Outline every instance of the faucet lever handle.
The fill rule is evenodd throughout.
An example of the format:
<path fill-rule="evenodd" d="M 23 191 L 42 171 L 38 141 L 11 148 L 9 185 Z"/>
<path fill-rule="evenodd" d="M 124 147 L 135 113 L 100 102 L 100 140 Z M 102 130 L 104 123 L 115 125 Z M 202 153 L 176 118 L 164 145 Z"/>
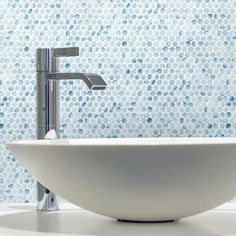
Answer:
<path fill-rule="evenodd" d="M 69 47 L 65 48 L 54 48 L 50 49 L 52 50 L 52 57 L 64 57 L 79 56 L 79 47 Z"/>

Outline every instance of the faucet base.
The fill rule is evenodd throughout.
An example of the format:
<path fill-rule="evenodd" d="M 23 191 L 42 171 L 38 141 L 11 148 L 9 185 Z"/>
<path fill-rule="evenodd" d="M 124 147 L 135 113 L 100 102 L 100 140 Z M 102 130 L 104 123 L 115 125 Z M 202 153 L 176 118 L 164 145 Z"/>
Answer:
<path fill-rule="evenodd" d="M 40 211 L 54 211 L 59 210 L 59 200 L 58 196 L 49 190 L 39 183 L 37 183 L 38 187 L 38 193 L 37 210 Z"/>

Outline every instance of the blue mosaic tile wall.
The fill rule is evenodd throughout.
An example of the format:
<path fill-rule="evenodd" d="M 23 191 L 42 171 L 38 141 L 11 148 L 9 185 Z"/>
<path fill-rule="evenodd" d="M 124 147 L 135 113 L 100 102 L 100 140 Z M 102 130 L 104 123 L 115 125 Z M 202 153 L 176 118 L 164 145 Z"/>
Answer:
<path fill-rule="evenodd" d="M 35 201 L 35 181 L 5 148 L 4 141 L 16 139 L 35 139 L 35 52 L 37 47 L 55 47 L 80 46 L 80 57 L 61 60 L 61 70 L 70 71 L 94 72 L 102 75 L 110 87 L 105 91 L 88 91 L 83 83 L 72 81 L 61 83 L 61 137 L 81 138 L 88 137 L 161 137 L 197 136 L 201 137 L 236 136 L 236 67 L 236 2 L 231 0 L 95 0 L 57 0 L 53 1 L 43 0 L 0 0 L 0 146 L 1 155 L 0 168 L 0 202 L 20 202 Z"/>

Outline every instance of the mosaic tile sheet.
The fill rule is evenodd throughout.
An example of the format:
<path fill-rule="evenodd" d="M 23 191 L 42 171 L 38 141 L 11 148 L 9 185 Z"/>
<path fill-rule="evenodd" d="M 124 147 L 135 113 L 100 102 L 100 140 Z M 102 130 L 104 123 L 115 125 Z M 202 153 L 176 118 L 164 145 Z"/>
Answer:
<path fill-rule="evenodd" d="M 231 0 L 100 0 L 71 0 L 0 0 L 0 145 L 1 150 L 0 173 L 0 201 L 11 202 L 35 201 L 35 181 L 5 148 L 4 141 L 15 139 L 31 139 L 35 137 L 35 52 L 37 47 L 53 47 L 80 46 L 80 57 L 61 60 L 61 71 L 71 71 L 94 72 L 102 75 L 110 87 L 105 91 L 89 91 L 81 81 L 65 81 L 60 84 L 61 138 L 108 137 L 170 137 L 195 136 L 199 137 L 236 136 L 236 71 L 235 67 L 236 39 L 236 2 Z"/>

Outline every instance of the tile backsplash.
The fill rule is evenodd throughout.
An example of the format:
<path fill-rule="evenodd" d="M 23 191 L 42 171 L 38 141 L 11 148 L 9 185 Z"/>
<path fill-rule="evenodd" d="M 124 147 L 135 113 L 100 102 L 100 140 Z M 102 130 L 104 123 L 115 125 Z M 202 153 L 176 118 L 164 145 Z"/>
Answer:
<path fill-rule="evenodd" d="M 6 140 L 35 138 L 36 121 L 35 84 L 35 52 L 38 47 L 59 47 L 80 46 L 80 54 L 78 58 L 62 59 L 60 65 L 62 71 L 94 72 L 102 75 L 110 87 L 104 91 L 88 91 L 83 82 L 73 81 L 60 82 L 60 134 L 62 138 L 109 137 L 201 137 L 236 136 L 236 128 L 236 2 L 231 0 L 88 0 L 84 1 L 66 0 L 0 0 L 0 149 L 1 153 L 0 170 L 0 202 L 30 202 L 35 200 L 35 182 L 31 176 L 7 150 L 4 144 Z"/>

